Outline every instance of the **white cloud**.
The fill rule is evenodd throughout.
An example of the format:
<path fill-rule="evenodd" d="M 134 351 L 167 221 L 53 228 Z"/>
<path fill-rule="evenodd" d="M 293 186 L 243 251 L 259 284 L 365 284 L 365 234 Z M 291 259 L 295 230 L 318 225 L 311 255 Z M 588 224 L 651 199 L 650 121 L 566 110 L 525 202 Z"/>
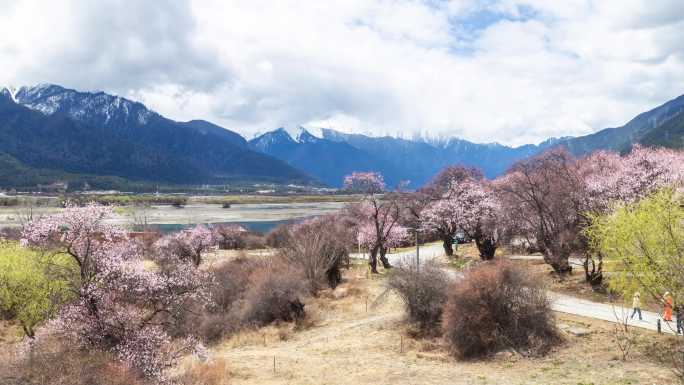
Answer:
<path fill-rule="evenodd" d="M 248 135 L 283 125 L 328 125 L 347 131 L 410 136 L 416 132 L 436 136 L 454 135 L 477 141 L 516 144 L 537 142 L 551 136 L 580 135 L 608 126 L 621 125 L 636 114 L 684 92 L 684 9 L 678 0 L 646 1 L 629 0 L 599 1 L 488 0 L 417 1 L 407 0 L 366 1 L 356 0 L 229 1 L 209 0 L 170 3 L 114 1 L 33 2 L 21 0 L 0 9 L 0 83 L 21 84 L 53 82 L 82 89 L 101 89 L 141 100 L 163 114 L 178 119 L 205 118 Z"/>

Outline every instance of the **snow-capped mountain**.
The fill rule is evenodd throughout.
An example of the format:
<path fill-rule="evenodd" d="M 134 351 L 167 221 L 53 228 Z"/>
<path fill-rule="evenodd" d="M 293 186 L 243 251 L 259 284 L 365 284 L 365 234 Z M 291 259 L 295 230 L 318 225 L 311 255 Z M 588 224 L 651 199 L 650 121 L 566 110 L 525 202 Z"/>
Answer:
<path fill-rule="evenodd" d="M 121 97 L 99 92 L 94 93 L 77 91 L 50 84 L 42 84 L 32 87 L 21 87 L 16 91 L 14 99 L 18 103 L 47 115 L 51 115 L 55 113 L 62 113 L 80 121 L 89 122 L 111 126 L 126 127 L 147 124 L 151 117 L 159 115 L 146 108 L 143 104 L 131 101 Z"/>
<path fill-rule="evenodd" d="M 344 142 L 333 141 L 311 134 L 310 129 L 299 126 L 294 128 L 288 128 L 282 127 L 256 137 L 248 142 L 252 149 L 285 161 L 289 164 L 314 176 L 322 182 L 331 186 L 341 186 L 344 176 L 355 171 L 381 171 L 389 183 L 398 182 L 401 176 L 401 172 L 372 154 L 358 149 Z M 314 130 L 322 136 L 322 129 Z"/>
<path fill-rule="evenodd" d="M 150 110 L 141 103 L 101 92 L 81 92 L 55 85 L 44 84 L 32 87 L 24 87 L 14 90 L 7 88 L 0 91 L 0 155 L 7 154 L 28 167 L 45 167 L 59 169 L 72 173 L 116 176 L 133 180 L 165 182 L 175 184 L 210 184 L 234 181 L 254 181 L 311 183 L 311 177 L 275 158 L 249 149 L 246 140 L 236 133 L 202 120 L 179 122 L 168 119 Z"/>

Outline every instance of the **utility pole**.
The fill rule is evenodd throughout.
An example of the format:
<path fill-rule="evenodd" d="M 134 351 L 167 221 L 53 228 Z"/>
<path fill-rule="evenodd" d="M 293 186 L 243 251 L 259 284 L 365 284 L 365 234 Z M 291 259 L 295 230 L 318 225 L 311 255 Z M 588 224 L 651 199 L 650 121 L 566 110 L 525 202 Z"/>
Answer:
<path fill-rule="evenodd" d="M 416 228 L 415 231 L 416 254 L 416 268 L 418 274 L 419 272 L 420 266 L 419 247 L 419 235 L 418 228 Z"/>

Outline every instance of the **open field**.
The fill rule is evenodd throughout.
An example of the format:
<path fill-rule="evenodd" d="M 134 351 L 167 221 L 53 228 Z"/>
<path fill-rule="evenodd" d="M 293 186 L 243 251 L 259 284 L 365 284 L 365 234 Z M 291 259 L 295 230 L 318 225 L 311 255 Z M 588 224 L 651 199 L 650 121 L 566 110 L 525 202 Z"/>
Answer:
<path fill-rule="evenodd" d="M 224 208 L 216 204 L 197 203 L 189 204 L 182 209 L 167 205 L 157 205 L 142 209 L 137 209 L 130 207 L 121 207 L 114 210 L 115 215 L 108 222 L 120 225 L 132 225 L 136 216 L 140 218 L 144 216 L 148 224 L 181 224 L 243 222 L 270 222 L 300 219 L 312 216 L 324 214 L 336 211 L 343 207 L 345 203 L 336 201 L 305 203 L 247 203 L 235 204 L 228 208 Z M 9 226 L 20 226 L 22 219 L 27 215 L 27 209 L 18 207 L 0 207 L 0 227 Z M 61 208 L 40 206 L 30 209 L 33 216 L 47 215 L 59 212 Z"/>
<path fill-rule="evenodd" d="M 439 339 L 423 340 L 412 338 L 411 329 L 405 324 L 402 306 L 398 298 L 386 290 L 382 276 L 369 279 L 364 266 L 358 265 L 344 274 L 348 280 L 333 293 L 327 292 L 307 303 L 307 310 L 312 318 L 300 331 L 287 324 L 238 334 L 211 350 L 211 359 L 226 359 L 231 384 L 374 384 L 609 384 L 674 384 L 676 380 L 671 369 L 657 358 L 657 345 L 675 337 L 659 336 L 651 332 L 637 331 L 639 337 L 632 358 L 623 363 L 614 342 L 614 326 L 610 323 L 566 315 L 558 314 L 558 323 L 564 327 L 579 326 L 590 330 L 589 335 L 581 337 L 566 335 L 566 342 L 544 358 L 523 358 L 511 353 L 500 354 L 490 360 L 471 362 L 460 362 L 451 357 Z"/>

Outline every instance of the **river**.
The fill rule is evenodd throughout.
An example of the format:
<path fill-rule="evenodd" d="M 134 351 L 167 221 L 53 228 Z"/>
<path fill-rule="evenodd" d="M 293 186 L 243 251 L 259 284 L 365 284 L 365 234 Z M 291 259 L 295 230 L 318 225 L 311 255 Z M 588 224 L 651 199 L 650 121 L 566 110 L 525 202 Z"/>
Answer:
<path fill-rule="evenodd" d="M 317 203 L 288 203 L 276 204 L 272 203 L 256 204 L 234 204 L 229 208 L 224 208 L 220 205 L 210 204 L 190 204 L 181 209 L 170 206 L 154 206 L 144 209 L 136 209 L 132 207 L 118 207 L 114 209 L 115 213 L 107 222 L 124 226 L 132 226 L 137 223 L 145 222 L 152 227 L 157 228 L 163 232 L 173 231 L 197 224 L 223 224 L 232 223 L 239 224 L 252 231 L 266 232 L 278 225 L 284 223 L 290 223 L 310 217 L 335 212 L 344 207 L 345 202 L 321 202 Z M 1 207 L 0 212 L 0 227 L 15 226 L 21 226 L 22 217 L 26 217 L 26 209 L 15 207 Z M 62 209 L 47 207 L 33 208 L 33 216 L 46 215 L 58 212 Z"/>

